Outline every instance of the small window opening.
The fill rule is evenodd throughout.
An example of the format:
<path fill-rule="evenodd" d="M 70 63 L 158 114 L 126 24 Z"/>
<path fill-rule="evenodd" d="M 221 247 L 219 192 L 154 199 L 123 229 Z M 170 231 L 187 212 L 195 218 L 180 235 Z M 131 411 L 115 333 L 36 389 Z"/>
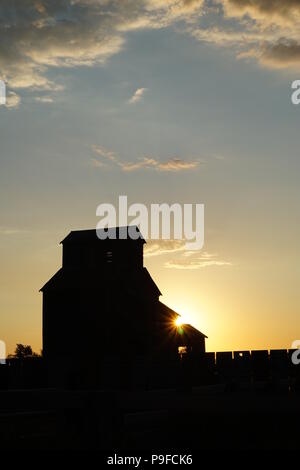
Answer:
<path fill-rule="evenodd" d="M 178 349 L 178 353 L 181 357 L 183 354 L 187 354 L 187 346 L 179 346 Z"/>

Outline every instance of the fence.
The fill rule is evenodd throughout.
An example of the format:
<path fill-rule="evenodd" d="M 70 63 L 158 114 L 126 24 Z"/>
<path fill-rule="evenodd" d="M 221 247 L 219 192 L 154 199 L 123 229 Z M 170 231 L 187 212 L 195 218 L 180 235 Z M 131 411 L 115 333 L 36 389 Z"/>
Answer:
<path fill-rule="evenodd" d="M 211 352 L 194 355 L 182 355 L 181 359 L 175 363 L 166 362 L 152 363 L 150 367 L 148 378 L 148 388 L 156 388 L 172 386 L 181 386 L 186 388 L 194 386 L 222 384 L 232 384 L 230 385 L 249 384 L 263 382 L 271 384 L 275 384 L 281 382 L 285 382 L 288 386 L 297 383 L 300 379 L 300 366 L 294 365 L 291 359 L 292 354 L 295 350 L 255 350 L 253 351 Z"/>
<path fill-rule="evenodd" d="M 171 388 L 182 388 L 218 384 L 229 384 L 233 385 L 258 383 L 259 382 L 278 383 L 283 380 L 288 384 L 298 384 L 300 379 L 300 366 L 294 365 L 290 357 L 295 350 L 257 350 L 253 351 L 212 352 L 193 354 L 186 354 L 172 358 L 159 357 L 155 358 L 144 357 L 124 359 L 112 358 L 103 358 L 101 369 L 95 369 L 94 375 L 98 380 L 89 383 L 81 380 L 80 369 L 75 384 L 72 388 L 148 389 Z M 47 381 L 47 368 L 41 357 L 22 360 L 8 360 L 5 365 L 0 365 L 0 389 L 37 388 L 43 388 L 56 385 Z M 70 388 L 68 380 L 66 380 L 66 388 Z M 66 376 L 68 372 L 66 367 Z"/>

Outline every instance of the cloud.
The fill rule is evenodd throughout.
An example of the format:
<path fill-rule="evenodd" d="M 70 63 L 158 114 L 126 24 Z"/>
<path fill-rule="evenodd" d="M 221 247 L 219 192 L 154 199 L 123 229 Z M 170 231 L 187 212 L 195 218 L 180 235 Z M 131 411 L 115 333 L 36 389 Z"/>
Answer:
<path fill-rule="evenodd" d="M 235 51 L 237 59 L 254 59 L 262 66 L 280 69 L 287 68 L 300 69 L 299 51 L 300 47 L 300 0 L 218 0 L 215 5 L 214 12 L 206 23 L 196 22 L 185 29 L 199 41 L 213 44 L 217 46 L 230 48 Z"/>
<path fill-rule="evenodd" d="M 180 252 L 185 250 L 185 241 L 179 240 L 148 240 L 144 248 L 144 256 L 149 257 L 163 255 L 172 253 L 176 252 Z"/>
<path fill-rule="evenodd" d="M 106 63 L 109 58 L 121 52 L 126 41 L 126 33 L 135 30 L 175 27 L 203 42 L 208 42 L 219 47 L 227 47 L 234 51 L 238 58 L 251 58 L 266 66 L 277 68 L 300 67 L 299 53 L 300 41 L 300 0 L 216 0 L 212 2 L 208 0 L 27 0 L 20 1 L 1 0 L 0 7 L 0 76 L 14 92 L 19 89 L 35 90 L 60 91 L 65 87 L 48 72 L 55 68 L 90 67 Z M 139 88 L 129 100 L 130 104 L 137 103 L 143 96 L 147 88 Z"/>
<path fill-rule="evenodd" d="M 272 22 L 280 20 L 292 20 L 294 15 L 299 15 L 300 9 L 300 4 L 298 0 L 223 0 L 226 13 L 230 16 L 239 16 L 248 15 L 253 18 L 267 22 Z"/>
<path fill-rule="evenodd" d="M 92 144 L 92 148 L 94 152 L 102 157 L 111 161 L 115 162 L 118 160 L 116 154 L 110 150 L 107 149 L 101 146 L 93 145 Z"/>
<path fill-rule="evenodd" d="M 98 168 L 105 167 L 106 165 L 106 164 L 94 158 L 93 157 L 90 161 L 92 166 Z"/>
<path fill-rule="evenodd" d="M 177 158 L 171 158 L 165 161 L 161 161 L 155 158 L 151 157 L 144 157 L 134 161 L 123 162 L 114 152 L 103 147 L 95 145 L 93 145 L 92 150 L 98 155 L 112 164 L 118 167 L 125 172 L 132 172 L 137 171 L 143 169 L 151 169 L 162 172 L 176 172 L 184 170 L 190 170 L 196 168 L 200 163 L 204 163 L 200 160 L 187 161 Z M 102 162 L 94 158 L 93 161 L 94 166 L 103 166 Z"/>
<path fill-rule="evenodd" d="M 164 171 L 174 171 L 187 170 L 195 168 L 200 164 L 200 160 L 190 161 L 185 161 L 178 158 L 172 158 L 164 162 L 159 162 L 157 165 L 159 170 Z"/>
<path fill-rule="evenodd" d="M 47 104 L 49 103 L 53 103 L 53 101 L 54 101 L 52 97 L 48 96 L 37 96 L 36 98 L 35 96 L 35 101 Z"/>
<path fill-rule="evenodd" d="M 193 251 L 184 252 L 181 258 L 180 258 L 167 261 L 163 266 L 167 268 L 180 269 L 187 269 L 192 270 L 199 269 L 207 267 L 216 266 L 220 267 L 221 266 L 230 266 L 233 264 L 230 262 L 218 259 L 218 255 L 205 252 L 201 252 Z"/>
<path fill-rule="evenodd" d="M 48 76 L 48 68 L 59 67 L 67 67 L 91 66 L 105 63 L 108 58 L 122 50 L 125 40 L 125 34 L 130 31 L 148 28 L 156 29 L 168 26 L 177 21 L 189 18 L 201 9 L 203 2 L 198 0 L 124 0 L 120 1 L 108 0 L 25 0 L 21 1 L 1 0 L 0 9 L 1 22 L 0 27 L 0 65 L 1 77 L 14 89 L 20 88 L 50 90 L 62 90 L 62 85 L 51 80 Z M 145 89 L 136 90 L 136 95 L 132 97 L 133 102 L 138 100 Z"/>
<path fill-rule="evenodd" d="M 188 161 L 182 160 L 178 158 L 171 158 L 165 161 L 160 161 L 154 158 L 150 157 L 145 157 L 135 162 L 126 162 L 124 163 L 120 161 L 119 164 L 123 171 L 128 172 L 136 171 L 142 169 L 154 169 L 161 172 L 175 172 L 183 170 L 188 170 L 196 168 L 199 165 L 200 161 Z"/>
<path fill-rule="evenodd" d="M 114 24 L 122 20 L 122 13 L 125 9 L 120 8 L 119 16 L 115 21 L 109 8 L 105 8 L 106 1 L 92 2 L 72 0 L 26 0 L 22 2 L 12 2 L 8 0 L 2 0 L 1 5 L 0 48 L 0 69 L 3 77 L 12 88 L 28 88 L 50 90 L 57 90 L 62 89 L 60 85 L 47 78 L 48 67 L 73 67 L 83 65 L 89 66 L 98 63 L 102 63 L 110 56 L 118 52 L 123 44 L 123 39 L 117 32 Z"/>
<path fill-rule="evenodd" d="M 148 157 L 144 157 L 144 158 L 137 160 L 139 161 L 131 162 L 125 162 L 119 161 L 119 165 L 123 171 L 128 172 L 136 171 L 144 168 L 148 168 L 147 169 L 156 167 L 157 163 L 159 163 L 155 159 Z"/>
<path fill-rule="evenodd" d="M 266 43 L 262 44 L 259 48 L 253 48 L 239 54 L 238 58 L 254 58 L 263 66 L 273 69 L 284 69 L 288 68 L 297 70 L 300 69 L 300 43 L 293 40 L 287 40 L 282 38 L 276 43 Z"/>
<path fill-rule="evenodd" d="M 261 53 L 259 57 L 260 62 L 272 68 L 284 68 L 288 67 L 295 68 L 299 68 L 300 62 L 300 44 L 295 41 L 287 40 L 281 40 L 275 44 L 266 45 L 262 48 Z"/>
<path fill-rule="evenodd" d="M 272 68 L 300 68 L 300 0 L 223 0 L 225 14 L 227 17 L 239 19 L 244 26 L 242 31 L 244 44 L 240 41 L 236 40 L 236 45 L 244 49 L 239 51 L 238 57 L 243 58 L 254 58 L 262 65 Z M 245 21 L 248 16 L 249 21 Z"/>
<path fill-rule="evenodd" d="M 138 88 L 133 95 L 129 100 L 129 103 L 132 104 L 133 104 L 141 100 L 142 98 L 142 97 L 147 90 L 147 88 Z"/>
<path fill-rule="evenodd" d="M 177 18 L 190 13 L 199 12 L 204 4 L 204 0 L 181 0 L 177 1 L 171 0 L 149 0 L 146 3 L 149 10 L 158 10 L 165 11 L 167 18 Z"/>
<path fill-rule="evenodd" d="M 10 227 L 0 227 L 0 235 L 4 235 L 6 236 L 22 234 L 28 233 L 28 231 L 23 229 L 14 228 Z"/>
<path fill-rule="evenodd" d="M 204 251 L 185 250 L 186 240 L 148 240 L 144 248 L 144 255 L 146 258 L 155 256 L 170 255 L 176 253 L 180 255 L 175 259 L 167 260 L 164 264 L 164 268 L 181 269 L 185 269 L 192 270 L 215 266 L 215 267 L 228 266 L 232 266 L 231 262 L 220 259 L 217 253 L 211 253 Z"/>

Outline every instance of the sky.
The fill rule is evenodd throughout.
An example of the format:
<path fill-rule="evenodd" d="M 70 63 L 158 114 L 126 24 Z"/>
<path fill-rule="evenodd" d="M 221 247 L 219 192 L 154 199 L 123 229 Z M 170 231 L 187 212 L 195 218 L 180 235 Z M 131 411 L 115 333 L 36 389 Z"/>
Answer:
<path fill-rule="evenodd" d="M 162 292 L 161 300 L 208 336 L 207 351 L 289 348 L 300 335 L 299 296 L 299 138 L 300 108 L 291 103 L 291 83 L 300 77 L 300 2 L 296 0 L 91 0 L 2 0 L 0 6 L 0 77 L 7 85 L 7 104 L 0 106 L 0 339 L 6 342 L 8 352 L 13 352 L 16 343 L 31 344 L 35 351 L 41 350 L 42 296 L 39 289 L 61 266 L 61 241 L 70 230 L 94 228 L 97 222 L 96 209 L 101 202 L 117 204 L 119 195 L 128 195 L 128 203 L 197 203 L 205 205 L 205 241 L 203 249 L 187 255 L 179 242 L 148 242 L 145 251 L 145 265 Z"/>

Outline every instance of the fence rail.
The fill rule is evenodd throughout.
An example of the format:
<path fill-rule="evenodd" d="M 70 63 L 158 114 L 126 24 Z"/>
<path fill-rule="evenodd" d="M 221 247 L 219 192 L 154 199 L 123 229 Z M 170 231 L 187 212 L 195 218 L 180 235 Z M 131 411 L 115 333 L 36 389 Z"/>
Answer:
<path fill-rule="evenodd" d="M 298 383 L 300 379 L 300 366 L 292 363 L 292 354 L 295 350 L 281 350 L 228 351 L 224 352 L 210 352 L 194 354 L 185 354 L 171 358 L 161 357 L 151 358 L 147 357 L 129 358 L 108 357 L 103 358 L 101 368 L 94 371 L 99 380 L 95 388 L 147 389 L 202 386 L 201 385 L 250 383 L 262 381 L 273 383 L 281 381 L 294 382 Z M 35 388 L 44 388 L 54 384 L 49 383 L 46 364 L 42 358 L 31 358 L 26 360 L 8 359 L 6 364 L 0 365 L 0 389 Z M 69 385 L 67 379 L 65 383 L 66 388 L 88 388 L 88 384 L 81 380 L 80 369 L 77 376 L 76 387 Z M 68 375 L 67 368 L 64 375 Z"/>

